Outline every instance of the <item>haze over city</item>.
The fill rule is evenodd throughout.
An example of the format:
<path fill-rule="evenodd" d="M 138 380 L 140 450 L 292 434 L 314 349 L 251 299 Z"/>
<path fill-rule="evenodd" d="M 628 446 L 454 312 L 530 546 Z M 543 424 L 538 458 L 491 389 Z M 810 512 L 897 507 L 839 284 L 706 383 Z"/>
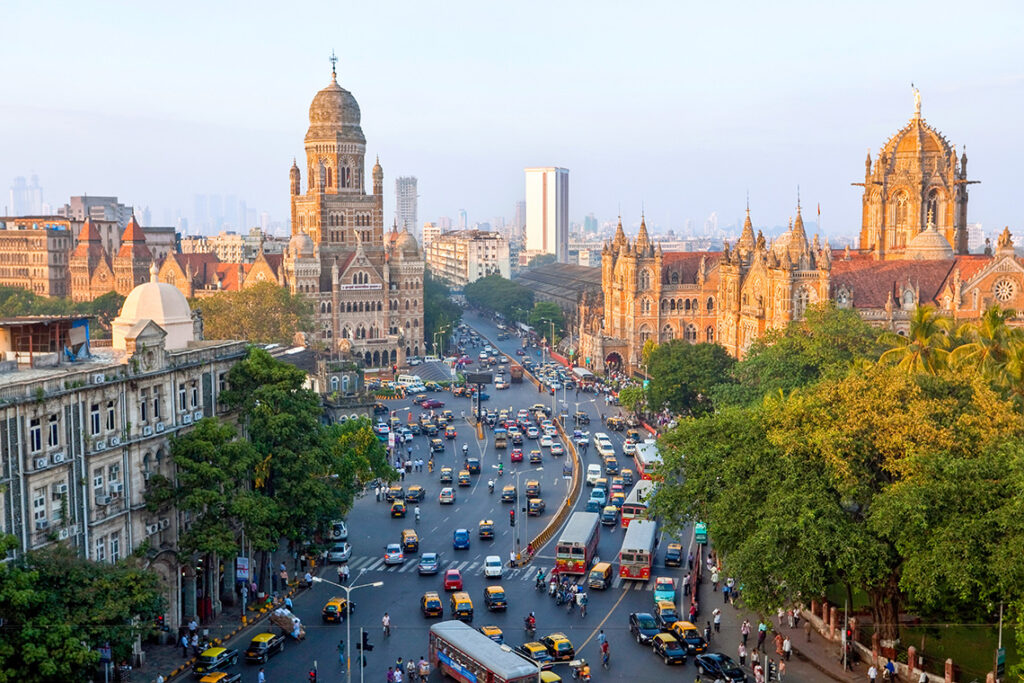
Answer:
<path fill-rule="evenodd" d="M 390 185 L 400 175 L 418 176 L 421 222 L 467 210 L 470 224 L 512 214 L 514 202 L 523 198 L 523 167 L 552 164 L 570 169 L 570 221 L 579 222 L 591 211 L 602 221 L 621 213 L 634 226 L 644 205 L 649 226 L 677 231 L 716 212 L 723 227 L 741 218 L 748 191 L 755 224 L 782 225 L 794 211 L 798 184 L 808 215 L 820 202 L 824 234 L 853 237 L 860 225 L 861 190 L 848 185 L 861 179 L 865 152 L 877 150 L 913 114 L 912 81 L 922 92 L 924 118 L 970 157 L 973 186 L 968 220 L 991 232 L 1021 222 L 1014 180 L 1023 146 L 1016 114 L 1024 104 L 1024 76 L 1015 39 L 1023 9 L 1013 2 L 978 5 L 869 3 L 853 6 L 668 3 L 518 3 L 493 7 L 470 3 L 304 4 L 300 7 L 279 3 L 142 5 L 21 2 L 6 7 L 7 36 L 0 57 L 9 66 L 0 120 L 6 131 L 0 179 L 39 174 L 47 204 L 60 205 L 71 194 L 109 194 L 151 209 L 154 224 L 191 211 L 194 193 L 233 195 L 279 222 L 288 219 L 287 169 L 300 156 L 310 96 L 329 82 L 331 49 L 339 55 L 338 79 L 359 101 L 369 154 L 379 155 Z M 394 197 L 388 190 L 384 208 L 391 217 Z"/>

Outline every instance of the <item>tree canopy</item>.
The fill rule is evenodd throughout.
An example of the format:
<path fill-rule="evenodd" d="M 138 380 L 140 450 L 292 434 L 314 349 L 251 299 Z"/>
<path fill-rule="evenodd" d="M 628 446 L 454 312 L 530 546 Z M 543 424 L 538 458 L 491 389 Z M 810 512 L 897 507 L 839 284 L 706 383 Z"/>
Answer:
<path fill-rule="evenodd" d="M 471 305 L 499 313 L 511 321 L 526 322 L 528 315 L 534 304 L 534 295 L 531 290 L 518 283 L 496 274 L 492 274 L 469 284 L 462 289 L 466 299 Z"/>
<path fill-rule="evenodd" d="M 547 301 L 540 301 L 535 303 L 528 317 L 528 324 L 534 328 L 537 333 L 546 339 L 552 344 L 557 343 L 558 339 L 564 335 L 564 327 L 565 323 L 563 311 L 557 304 Z M 551 326 L 553 322 L 555 339 L 551 339 Z"/>
<path fill-rule="evenodd" d="M 460 306 L 450 299 L 450 289 L 439 279 L 435 279 L 428 269 L 424 274 L 424 331 L 426 344 L 435 344 L 434 334 L 443 330 L 445 339 L 449 338 L 461 318 L 462 310 Z"/>
<path fill-rule="evenodd" d="M 713 409 L 712 392 L 717 385 L 730 381 L 730 372 L 736 361 L 722 346 L 710 343 L 692 344 L 683 340 L 672 340 L 657 346 L 651 351 L 647 373 L 650 379 L 647 396 L 648 404 L 652 410 L 660 410 L 665 407 L 677 414 L 690 415 L 702 415 Z"/>
<path fill-rule="evenodd" d="M 293 294 L 286 288 L 271 282 L 263 282 L 251 287 L 244 288 L 236 292 L 224 292 L 192 300 L 189 305 L 201 311 L 204 325 L 204 336 L 208 339 L 238 339 L 263 344 L 269 343 L 292 344 L 297 332 L 303 332 L 311 336 L 314 330 L 314 304 L 302 293 Z"/>
<path fill-rule="evenodd" d="M 539 254 L 532 257 L 527 264 L 527 268 L 531 269 L 546 265 L 552 264 L 556 262 L 557 258 L 555 254 Z"/>
<path fill-rule="evenodd" d="M 94 338 L 109 336 L 111 323 L 119 313 L 125 298 L 113 291 L 104 294 L 91 301 L 75 302 L 65 298 L 47 298 L 21 288 L 4 286 L 0 286 L 0 316 L 9 317 L 32 315 L 74 315 L 93 316 L 100 327 L 92 333 Z"/>

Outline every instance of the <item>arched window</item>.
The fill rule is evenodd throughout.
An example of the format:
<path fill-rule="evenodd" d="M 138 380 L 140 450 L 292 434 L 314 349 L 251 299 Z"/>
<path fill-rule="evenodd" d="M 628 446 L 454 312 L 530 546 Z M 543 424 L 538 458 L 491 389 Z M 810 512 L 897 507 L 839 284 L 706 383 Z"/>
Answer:
<path fill-rule="evenodd" d="M 713 312 L 714 308 L 714 301 L 713 297 L 708 297 L 706 304 L 707 308 L 707 312 L 709 313 Z"/>
<path fill-rule="evenodd" d="M 666 324 L 663 328 L 662 333 L 662 341 L 667 341 L 672 339 L 674 335 L 673 330 L 671 326 Z"/>
<path fill-rule="evenodd" d="M 926 202 L 925 212 L 926 218 L 929 216 L 936 226 L 941 225 L 940 200 L 940 193 L 938 189 L 932 189 L 929 193 Z"/>
<path fill-rule="evenodd" d="M 705 331 L 706 341 L 713 344 L 715 335 L 714 333 L 714 329 L 712 326 L 708 326 Z"/>
<path fill-rule="evenodd" d="M 679 284 L 679 273 L 675 271 L 671 273 L 670 280 L 671 284 Z"/>
<path fill-rule="evenodd" d="M 794 319 L 801 319 L 803 318 L 807 308 L 813 301 L 813 296 L 811 291 L 805 287 L 801 287 L 794 293 Z"/>
<path fill-rule="evenodd" d="M 668 306 L 667 305 L 667 301 L 662 299 L 661 304 L 661 310 L 663 313 L 667 311 Z"/>
<path fill-rule="evenodd" d="M 327 171 L 327 187 L 333 187 L 333 177 L 332 168 L 328 166 Z"/>
<path fill-rule="evenodd" d="M 343 393 L 348 394 L 349 390 L 350 379 L 348 375 L 344 375 L 341 379 L 341 388 Z"/>
<path fill-rule="evenodd" d="M 684 335 L 686 341 L 692 343 L 696 343 L 697 339 L 697 331 L 695 326 L 691 324 L 688 324 L 685 329 Z"/>
<path fill-rule="evenodd" d="M 651 333 L 650 329 L 646 324 L 640 328 L 639 334 L 640 342 L 644 343 L 651 337 Z"/>
<path fill-rule="evenodd" d="M 339 380 L 337 376 L 332 376 L 330 379 L 330 391 L 334 392 L 338 391 L 339 387 Z"/>
<path fill-rule="evenodd" d="M 684 307 L 685 311 L 689 312 L 691 307 L 689 298 L 684 303 Z"/>

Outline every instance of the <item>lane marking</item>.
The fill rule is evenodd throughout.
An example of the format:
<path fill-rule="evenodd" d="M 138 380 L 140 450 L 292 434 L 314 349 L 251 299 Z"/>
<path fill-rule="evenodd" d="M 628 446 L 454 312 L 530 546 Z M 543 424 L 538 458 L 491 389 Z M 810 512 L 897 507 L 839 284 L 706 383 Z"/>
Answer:
<path fill-rule="evenodd" d="M 620 597 L 610 609 L 603 619 L 598 623 L 590 634 L 580 647 L 577 648 L 577 652 L 587 645 L 597 634 L 602 629 L 604 625 L 628 593 L 625 589 L 621 594 Z"/>

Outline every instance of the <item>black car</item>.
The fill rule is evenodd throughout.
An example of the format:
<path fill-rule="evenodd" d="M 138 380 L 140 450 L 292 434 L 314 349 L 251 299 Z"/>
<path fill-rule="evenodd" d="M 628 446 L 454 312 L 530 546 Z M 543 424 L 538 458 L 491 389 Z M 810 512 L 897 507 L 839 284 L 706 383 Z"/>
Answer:
<path fill-rule="evenodd" d="M 423 426 L 423 432 L 428 436 L 436 436 L 438 433 L 438 429 L 436 425 L 432 423 L 428 423 Z"/>
<path fill-rule="evenodd" d="M 720 677 L 732 683 L 745 683 L 747 678 L 743 671 L 726 655 L 721 653 L 700 654 L 696 658 L 696 664 L 699 674 Z"/>
<path fill-rule="evenodd" d="M 649 613 L 644 612 L 642 613 L 631 613 L 629 617 L 629 624 L 630 632 L 636 640 L 637 644 L 649 644 L 655 635 L 659 634 L 661 630 L 654 617 Z"/>
<path fill-rule="evenodd" d="M 193 676 L 197 679 L 201 678 L 211 673 L 223 671 L 230 666 L 237 664 L 239 656 L 238 650 L 218 646 L 209 648 L 201 653 L 194 663 L 192 671 Z"/>
<path fill-rule="evenodd" d="M 409 424 L 409 429 L 413 435 L 422 435 L 422 426 L 418 423 L 414 422 Z"/>
<path fill-rule="evenodd" d="M 373 410 L 374 415 L 387 414 L 389 411 L 386 405 L 382 403 L 375 403 Z"/>
<path fill-rule="evenodd" d="M 254 662 L 266 664 L 272 654 L 282 652 L 285 644 L 285 637 L 283 634 L 265 633 L 260 633 L 251 640 L 250 644 L 245 653 L 245 659 L 250 662 Z"/>

